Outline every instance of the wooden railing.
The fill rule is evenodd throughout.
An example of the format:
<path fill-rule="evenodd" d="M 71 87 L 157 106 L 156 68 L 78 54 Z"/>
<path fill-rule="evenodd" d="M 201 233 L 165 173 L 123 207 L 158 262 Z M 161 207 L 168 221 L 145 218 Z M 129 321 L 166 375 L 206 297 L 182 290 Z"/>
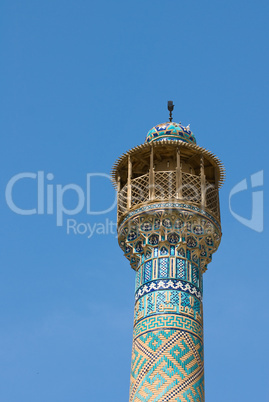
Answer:
<path fill-rule="evenodd" d="M 125 184 L 123 188 L 118 191 L 118 222 L 127 211 L 131 208 L 140 204 L 149 202 L 150 201 L 163 201 L 178 200 L 191 203 L 196 205 L 203 209 L 204 208 L 208 209 L 213 215 L 220 219 L 219 210 L 219 202 L 218 189 L 212 184 L 205 180 L 201 180 L 201 175 L 197 175 L 181 172 L 181 185 L 178 189 L 176 185 L 177 181 L 176 175 L 176 171 L 155 171 L 150 181 L 149 173 L 143 175 L 137 178 L 131 180 L 130 184 Z M 128 193 L 130 196 L 130 200 L 128 200 Z M 128 192 L 128 185 L 130 185 L 130 188 Z"/>

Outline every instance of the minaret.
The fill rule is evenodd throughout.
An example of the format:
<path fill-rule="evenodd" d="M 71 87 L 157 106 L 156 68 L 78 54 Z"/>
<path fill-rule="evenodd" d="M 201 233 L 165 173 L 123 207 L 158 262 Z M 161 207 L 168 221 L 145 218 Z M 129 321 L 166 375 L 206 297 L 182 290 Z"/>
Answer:
<path fill-rule="evenodd" d="M 128 151 L 117 160 L 112 170 L 112 177 L 118 193 L 118 238 L 119 244 L 131 266 L 136 272 L 133 342 L 131 368 L 131 381 L 129 402 L 167 402 L 204 401 L 203 311 L 203 274 L 220 243 L 221 231 L 218 190 L 224 179 L 224 167 L 216 156 L 196 144 L 196 139 L 188 126 L 172 122 L 171 113 L 169 122 L 157 125 L 148 132 L 145 143 Z"/>

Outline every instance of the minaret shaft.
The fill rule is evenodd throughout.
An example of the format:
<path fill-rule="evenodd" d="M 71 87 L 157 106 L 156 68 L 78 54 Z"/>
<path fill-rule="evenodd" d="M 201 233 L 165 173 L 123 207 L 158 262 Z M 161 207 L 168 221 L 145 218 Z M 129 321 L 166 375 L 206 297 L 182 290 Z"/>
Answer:
<path fill-rule="evenodd" d="M 136 278 L 134 329 L 131 374 L 130 402 L 146 399 L 155 400 L 163 393 L 165 400 L 182 400 L 188 396 L 200 401 L 204 401 L 203 383 L 204 379 L 203 350 L 203 324 L 201 280 L 198 265 L 187 258 L 183 247 L 171 245 L 164 245 L 153 248 L 152 253 L 155 257 L 146 259 L 137 271 Z M 171 383 L 180 385 L 175 390 Z"/>
<path fill-rule="evenodd" d="M 220 238 L 220 229 L 214 218 L 190 204 L 184 204 L 173 202 L 167 203 L 149 203 L 145 211 L 143 207 L 132 212 L 119 228 L 121 242 L 124 238 L 125 254 L 131 261 L 135 260 L 137 265 L 136 272 L 135 305 L 132 361 L 131 370 L 130 402 L 147 401 L 183 401 L 187 400 L 204 401 L 203 328 L 203 308 L 202 304 L 203 282 L 203 274 L 210 259 L 213 250 Z"/>

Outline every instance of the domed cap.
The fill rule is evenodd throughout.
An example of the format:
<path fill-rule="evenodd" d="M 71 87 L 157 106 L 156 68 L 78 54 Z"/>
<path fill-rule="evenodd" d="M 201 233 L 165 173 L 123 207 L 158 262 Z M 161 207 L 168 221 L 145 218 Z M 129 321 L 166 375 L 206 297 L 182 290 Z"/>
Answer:
<path fill-rule="evenodd" d="M 189 127 L 189 125 L 185 127 L 178 123 L 172 122 L 167 122 L 162 124 L 158 124 L 149 131 L 146 137 L 146 142 L 154 142 L 162 140 L 177 140 L 193 144 L 196 144 L 196 140 L 194 136 Z"/>

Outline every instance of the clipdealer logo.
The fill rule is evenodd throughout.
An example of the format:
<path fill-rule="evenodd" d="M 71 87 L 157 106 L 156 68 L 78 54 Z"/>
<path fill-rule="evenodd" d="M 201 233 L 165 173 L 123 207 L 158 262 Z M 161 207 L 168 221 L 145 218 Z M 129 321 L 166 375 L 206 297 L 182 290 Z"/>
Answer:
<path fill-rule="evenodd" d="M 91 206 L 92 180 L 94 178 L 110 179 L 109 175 L 105 173 L 86 173 L 86 190 L 74 183 L 64 185 L 51 183 L 55 176 L 51 173 L 46 173 L 43 171 L 38 171 L 37 173 L 29 172 L 18 173 L 11 178 L 6 185 L 5 194 L 6 203 L 13 212 L 19 215 L 29 216 L 30 215 L 56 215 L 56 225 L 59 227 L 63 226 L 65 216 L 74 216 L 85 210 L 87 214 L 93 216 L 106 214 L 113 210 L 116 206 L 117 200 L 115 195 L 113 201 L 108 208 L 98 211 L 94 211 Z M 67 234 L 72 233 L 82 235 L 87 235 L 90 239 L 94 233 L 101 234 L 116 234 L 116 223 L 107 219 L 101 223 L 79 223 L 74 219 L 67 219 Z M 18 183 L 22 184 L 26 180 L 32 180 L 36 187 L 36 191 L 35 208 L 22 208 L 19 204 L 14 201 L 13 193 Z M 66 201 L 71 192 L 76 195 L 76 205 L 72 208 L 66 208 Z"/>
<path fill-rule="evenodd" d="M 98 211 L 94 211 L 91 206 L 91 194 L 94 193 L 92 187 L 92 178 L 107 179 L 110 181 L 110 176 L 105 173 L 87 173 L 85 190 L 79 185 L 72 183 L 64 185 L 52 183 L 54 179 L 54 174 L 42 171 L 38 171 L 37 173 L 29 172 L 18 173 L 11 178 L 6 185 L 5 194 L 6 203 L 10 210 L 17 214 L 26 216 L 33 215 L 56 215 L 56 226 L 62 227 L 66 218 L 66 226 L 67 234 L 84 235 L 90 238 L 95 234 L 112 234 L 117 236 L 117 232 L 116 223 L 106 218 L 105 221 L 91 224 L 86 222 L 77 222 L 77 219 L 66 217 L 73 217 L 84 211 L 90 216 L 104 215 L 110 212 L 116 207 L 117 201 L 116 193 L 109 207 L 103 210 Z M 247 179 L 242 180 L 231 189 L 229 196 L 229 209 L 232 216 L 243 225 L 257 232 L 263 232 L 264 213 L 263 188 L 263 171 L 261 170 L 251 175 L 250 180 L 251 184 L 252 210 L 250 219 L 244 217 L 233 211 L 231 203 L 232 198 L 238 193 L 248 190 Z M 16 186 L 20 181 L 23 185 L 26 180 L 32 180 L 36 188 L 35 208 L 23 208 L 14 201 L 13 192 Z M 76 205 L 72 208 L 66 207 L 66 202 L 70 193 L 75 194 L 76 200 Z"/>
<path fill-rule="evenodd" d="M 229 197 L 229 208 L 230 212 L 235 219 L 245 226 L 259 233 L 263 232 L 264 226 L 264 193 L 262 189 L 261 189 L 264 183 L 264 174 L 263 170 L 262 170 L 255 173 L 250 176 L 251 189 L 253 189 L 251 192 L 252 203 L 251 212 L 251 218 L 249 219 L 242 216 L 233 211 L 231 204 L 232 197 L 233 197 L 237 194 L 248 190 L 248 186 L 246 178 L 241 181 L 234 186 L 230 192 Z"/>

